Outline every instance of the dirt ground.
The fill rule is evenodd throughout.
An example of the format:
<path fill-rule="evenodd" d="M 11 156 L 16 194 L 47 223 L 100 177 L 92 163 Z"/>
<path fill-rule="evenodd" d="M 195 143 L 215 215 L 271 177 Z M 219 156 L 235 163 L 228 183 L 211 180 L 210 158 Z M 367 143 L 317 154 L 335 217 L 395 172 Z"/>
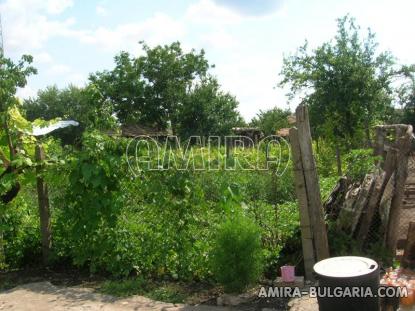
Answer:
<path fill-rule="evenodd" d="M 282 304 L 277 302 L 274 308 L 261 306 L 262 303 L 255 301 L 232 307 L 222 307 L 206 304 L 192 306 L 183 304 L 175 304 L 155 301 L 145 297 L 136 295 L 128 298 L 118 298 L 111 296 L 98 293 L 95 289 L 79 286 L 56 286 L 47 281 L 24 284 L 0 293 L 0 310 L 26 311 L 33 310 L 39 311 L 84 310 L 106 310 L 117 311 L 119 310 L 162 311 L 234 311 L 238 310 L 249 311 L 253 310 L 272 311 L 286 310 L 284 306 L 277 306 Z M 299 310 L 314 311 L 313 309 L 294 308 L 295 311 Z M 311 304 L 307 303 L 308 307 Z"/>
<path fill-rule="evenodd" d="M 41 311 L 45 310 L 54 310 L 58 311 L 63 310 L 109 310 L 113 311 L 124 310 L 161 311 L 192 310 L 199 311 L 224 311 L 229 309 L 224 307 L 208 306 L 188 306 L 180 304 L 174 304 L 155 301 L 145 297 L 139 296 L 133 296 L 129 298 L 122 299 L 118 299 L 114 297 L 100 294 L 95 292 L 94 289 L 81 287 L 60 287 L 53 285 L 49 282 L 37 282 L 19 286 L 7 291 L 0 293 L 0 310 L 37 310 Z"/>
<path fill-rule="evenodd" d="M 233 307 L 225 306 L 221 307 L 216 305 L 216 299 L 219 294 L 216 290 L 206 290 L 203 285 L 199 288 L 197 284 L 190 285 L 193 294 L 191 299 L 185 299 L 188 304 L 176 304 L 156 301 L 146 297 L 137 295 L 121 298 L 104 294 L 98 290 L 105 278 L 90 277 L 80 274 L 75 271 L 57 271 L 29 269 L 6 273 L 0 273 L 0 311 L 7 310 L 19 311 L 32 310 L 40 311 L 47 310 L 115 310 L 170 311 L 183 310 L 206 311 L 286 311 L 288 300 L 279 298 L 259 298 L 256 293 L 250 293 L 247 301 Z"/>

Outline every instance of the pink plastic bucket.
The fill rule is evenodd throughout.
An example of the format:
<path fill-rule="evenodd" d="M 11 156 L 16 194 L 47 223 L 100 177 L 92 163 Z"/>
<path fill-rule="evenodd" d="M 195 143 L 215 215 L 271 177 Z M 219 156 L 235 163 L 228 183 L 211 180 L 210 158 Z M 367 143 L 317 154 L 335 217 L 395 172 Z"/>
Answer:
<path fill-rule="evenodd" d="M 281 266 L 281 275 L 283 282 L 294 282 L 295 280 L 295 268 L 294 266 L 284 265 L 286 266 Z"/>

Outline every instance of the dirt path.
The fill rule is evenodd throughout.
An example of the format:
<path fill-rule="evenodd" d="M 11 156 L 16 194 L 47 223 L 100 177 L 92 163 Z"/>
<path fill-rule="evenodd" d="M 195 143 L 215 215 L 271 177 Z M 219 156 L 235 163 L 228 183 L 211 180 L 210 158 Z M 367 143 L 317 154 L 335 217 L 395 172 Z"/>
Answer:
<path fill-rule="evenodd" d="M 223 307 L 207 306 L 190 306 L 154 301 L 146 297 L 138 296 L 122 299 L 96 293 L 93 289 L 80 287 L 60 287 L 52 285 L 50 282 L 38 282 L 36 283 L 31 283 L 16 287 L 5 292 L 0 293 L 0 311 L 9 310 L 24 311 L 28 310 L 45 311 L 54 310 L 52 311 L 75 310 L 109 310 L 113 311 L 124 310 L 157 311 L 177 311 L 181 310 L 202 311 L 226 311 L 231 309 Z"/>

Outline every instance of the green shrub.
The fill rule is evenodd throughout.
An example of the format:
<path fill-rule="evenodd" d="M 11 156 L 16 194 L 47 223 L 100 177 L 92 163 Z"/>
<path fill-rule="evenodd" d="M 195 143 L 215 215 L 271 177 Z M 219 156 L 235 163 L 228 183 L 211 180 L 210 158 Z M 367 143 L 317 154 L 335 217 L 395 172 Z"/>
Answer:
<path fill-rule="evenodd" d="M 248 218 L 241 214 L 237 213 L 221 224 L 218 228 L 214 245 L 212 260 L 213 271 L 216 278 L 224 287 L 226 292 L 240 292 L 258 279 L 263 269 L 260 228 Z"/>
<path fill-rule="evenodd" d="M 0 215 L 0 229 L 3 233 L 4 250 L 6 259 L 6 267 L 0 267 L 0 270 L 4 268 L 13 269 L 28 265 L 36 264 L 41 257 L 40 252 L 41 248 L 40 239 L 39 220 L 36 195 L 24 188 L 13 201 L 5 208 L 0 205 L 0 209 L 3 208 L 3 215 Z"/>
<path fill-rule="evenodd" d="M 349 152 L 345 157 L 346 171 L 346 175 L 354 182 L 358 182 L 363 180 L 364 176 L 374 170 L 376 161 L 378 157 L 373 156 L 373 151 L 370 149 L 356 149 Z"/>

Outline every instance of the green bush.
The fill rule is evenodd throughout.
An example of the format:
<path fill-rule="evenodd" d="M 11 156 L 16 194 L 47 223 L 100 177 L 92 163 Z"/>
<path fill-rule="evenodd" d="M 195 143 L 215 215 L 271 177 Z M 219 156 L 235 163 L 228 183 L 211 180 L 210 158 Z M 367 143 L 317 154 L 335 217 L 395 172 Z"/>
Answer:
<path fill-rule="evenodd" d="M 241 292 L 251 284 L 257 280 L 262 272 L 263 267 L 260 230 L 258 226 L 248 218 L 238 213 L 228 219 L 219 226 L 215 239 L 212 260 L 212 265 L 214 274 L 217 280 L 223 285 L 226 292 Z"/>
<path fill-rule="evenodd" d="M 363 180 L 364 176 L 374 170 L 376 161 L 378 157 L 373 156 L 373 151 L 370 149 L 356 149 L 349 152 L 345 157 L 346 171 L 346 175 L 354 182 L 358 182 Z"/>
<path fill-rule="evenodd" d="M 25 189 L 24 188 L 6 209 L 2 206 L 4 214 L 0 216 L 0 229 L 3 233 L 4 250 L 6 259 L 6 267 L 0 267 L 0 270 L 4 268 L 13 269 L 28 265 L 36 264 L 41 257 L 40 252 L 41 248 L 40 239 L 39 220 L 37 202 L 35 194 Z"/>

